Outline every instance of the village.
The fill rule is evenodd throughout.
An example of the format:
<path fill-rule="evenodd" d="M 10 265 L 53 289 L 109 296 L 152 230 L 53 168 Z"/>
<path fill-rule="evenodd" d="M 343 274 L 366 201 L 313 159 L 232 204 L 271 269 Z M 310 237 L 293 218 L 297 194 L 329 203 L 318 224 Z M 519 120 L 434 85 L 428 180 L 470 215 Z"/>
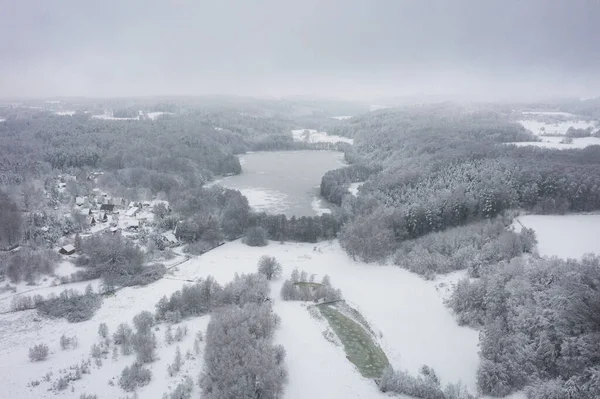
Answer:
<path fill-rule="evenodd" d="M 145 238 L 154 231 L 155 223 L 155 215 L 158 211 L 163 215 L 170 213 L 171 209 L 168 201 L 156 199 L 149 201 L 129 201 L 122 197 L 115 197 L 95 186 L 89 194 L 77 196 L 67 205 L 63 206 L 63 214 L 65 218 L 72 217 L 77 219 L 82 228 L 80 235 L 83 239 L 96 234 L 120 234 L 137 243 Z M 171 231 L 167 231 L 153 237 L 162 243 L 161 247 L 166 247 L 170 248 L 179 246 L 180 242 L 176 237 L 176 227 Z M 74 235 L 62 238 L 58 252 L 63 255 L 71 255 L 75 254 Z M 58 190 L 64 192 L 66 188 L 66 183 L 59 180 L 73 180 L 74 176 L 59 176 Z M 89 180 L 96 181 L 97 177 L 102 175 L 102 172 L 94 172 L 89 176 Z"/>

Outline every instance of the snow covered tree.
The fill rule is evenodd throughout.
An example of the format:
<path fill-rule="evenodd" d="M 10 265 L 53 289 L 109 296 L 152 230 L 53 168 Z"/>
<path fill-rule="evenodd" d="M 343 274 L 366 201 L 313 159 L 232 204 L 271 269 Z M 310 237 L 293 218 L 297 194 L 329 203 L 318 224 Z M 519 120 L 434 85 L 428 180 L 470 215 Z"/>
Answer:
<path fill-rule="evenodd" d="M 264 254 L 259 260 L 258 265 L 258 272 L 264 274 L 268 280 L 276 279 L 281 275 L 282 271 L 282 267 L 275 257 L 271 257 Z"/>

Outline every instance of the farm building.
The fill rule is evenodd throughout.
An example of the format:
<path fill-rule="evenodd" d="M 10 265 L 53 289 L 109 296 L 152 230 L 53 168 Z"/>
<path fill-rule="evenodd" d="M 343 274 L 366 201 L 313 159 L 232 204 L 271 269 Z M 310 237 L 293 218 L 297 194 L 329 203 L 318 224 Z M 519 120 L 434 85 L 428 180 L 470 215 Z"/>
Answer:
<path fill-rule="evenodd" d="M 104 203 L 105 204 L 101 204 L 100 209 L 102 211 L 109 212 L 113 212 L 115 207 L 115 205 L 114 204 Z"/>
<path fill-rule="evenodd" d="M 140 225 L 139 221 L 135 220 L 127 223 L 127 229 L 130 230 L 138 230 L 140 226 Z"/>
<path fill-rule="evenodd" d="M 69 244 L 64 246 L 59 249 L 59 253 L 65 255 L 70 255 L 75 253 L 75 248 L 73 245 Z"/>
<path fill-rule="evenodd" d="M 169 246 L 175 246 L 179 245 L 179 242 L 174 233 L 170 232 L 167 232 L 162 234 L 163 239 L 166 245 L 167 244 Z"/>
<path fill-rule="evenodd" d="M 130 217 L 135 217 L 139 211 L 139 208 L 135 207 L 129 209 L 125 212 L 125 216 Z"/>

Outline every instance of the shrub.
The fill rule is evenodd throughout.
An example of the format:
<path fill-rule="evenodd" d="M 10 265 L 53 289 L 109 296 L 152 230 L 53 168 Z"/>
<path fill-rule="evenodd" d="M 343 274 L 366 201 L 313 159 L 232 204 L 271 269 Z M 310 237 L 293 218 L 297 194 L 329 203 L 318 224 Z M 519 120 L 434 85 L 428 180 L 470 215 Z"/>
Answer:
<path fill-rule="evenodd" d="M 417 377 L 413 377 L 404 371 L 395 372 L 390 366 L 384 370 L 379 386 L 382 392 L 393 392 L 397 394 L 409 395 L 416 398 L 429 399 L 446 399 L 444 393 L 441 389 L 437 378 L 430 368 L 424 367 L 421 371 L 421 375 Z"/>
<path fill-rule="evenodd" d="M 63 334 L 60 339 L 60 343 L 61 349 L 65 350 L 68 349 L 75 348 L 78 346 L 78 342 L 77 337 L 73 336 L 74 337 L 67 337 L 67 336 Z"/>
<path fill-rule="evenodd" d="M 29 283 L 33 283 L 38 279 L 40 275 L 51 275 L 53 272 L 59 257 L 54 251 L 44 250 L 35 250 L 25 247 L 18 251 L 13 252 L 8 255 L 7 262 L 6 274 L 11 282 L 16 283 L 24 280 Z"/>
<path fill-rule="evenodd" d="M 54 296 L 41 303 L 37 306 L 39 313 L 48 317 L 55 318 L 64 318 L 70 322 L 82 322 L 90 319 L 100 307 L 102 302 L 101 296 L 93 292 L 90 285 L 86 289 L 86 293 L 82 295 L 71 289 L 63 291 L 58 297 Z"/>
<path fill-rule="evenodd" d="M 79 399 L 98 399 L 98 395 L 86 394 L 85 393 L 80 395 Z"/>
<path fill-rule="evenodd" d="M 172 364 L 168 366 L 167 370 L 168 374 L 172 377 L 176 375 L 181 370 L 182 362 L 182 357 L 180 348 L 177 346 L 174 360 Z"/>
<path fill-rule="evenodd" d="M 151 371 L 145 368 L 141 365 L 136 363 L 131 366 L 127 366 L 122 372 L 119 381 L 119 386 L 124 390 L 128 392 L 132 392 L 138 388 L 146 385 L 150 382 L 152 375 Z"/>
<path fill-rule="evenodd" d="M 157 346 L 156 338 L 154 334 L 150 332 L 144 333 L 140 333 L 139 331 L 133 335 L 132 344 L 137 358 L 137 362 L 141 364 L 146 363 L 150 363 L 154 361 L 156 357 L 155 351 Z"/>
<path fill-rule="evenodd" d="M 125 323 L 121 323 L 117 328 L 116 332 L 113 335 L 113 340 L 116 345 L 121 345 L 121 351 L 123 355 L 130 355 L 132 351 L 132 340 L 133 332 L 130 326 Z"/>
<path fill-rule="evenodd" d="M 178 384 L 175 390 L 169 394 L 164 394 L 162 399 L 190 399 L 193 387 L 193 382 L 190 377 L 186 376 L 184 382 Z"/>
<path fill-rule="evenodd" d="M 183 318 L 191 316 L 199 316 L 207 313 L 220 304 L 222 288 L 210 275 L 207 278 L 190 285 L 184 285 L 182 289 L 173 293 L 168 299 L 165 295 L 156 305 L 156 320 L 174 320 L 179 321 Z"/>
<path fill-rule="evenodd" d="M 260 259 L 258 263 L 258 272 L 264 274 L 268 280 L 276 279 L 281 275 L 282 271 L 282 267 L 275 257 L 271 257 L 264 254 Z"/>
<path fill-rule="evenodd" d="M 37 306 L 34 303 L 33 298 L 30 296 L 23 295 L 19 296 L 14 296 L 11 302 L 11 311 L 21 311 L 26 310 L 33 309 Z"/>
<path fill-rule="evenodd" d="M 223 289 L 221 296 L 221 304 L 223 305 L 234 304 L 239 306 L 250 303 L 262 303 L 268 298 L 269 290 L 269 286 L 267 280 L 263 275 L 255 274 L 246 274 L 238 275 L 236 274 L 233 280 L 228 283 Z"/>
<path fill-rule="evenodd" d="M 240 307 L 231 305 L 212 315 L 208 328 L 206 341 L 205 362 L 205 370 L 199 379 L 204 396 L 214 398 L 253 397 L 276 398 L 282 396 L 284 385 L 287 380 L 287 373 L 281 357 L 283 352 L 272 345 L 271 340 L 278 322 L 269 304 L 256 304 L 251 303 Z M 259 381 L 260 385 L 255 384 Z"/>
<path fill-rule="evenodd" d="M 154 324 L 154 317 L 151 312 L 147 311 L 143 311 L 133 317 L 133 322 L 136 329 L 138 333 L 142 334 L 146 334 L 150 332 L 152 327 Z"/>
<path fill-rule="evenodd" d="M 250 246 L 254 247 L 261 246 L 265 246 L 268 244 L 267 237 L 267 233 L 265 229 L 259 226 L 255 226 L 248 229 L 244 238 L 244 243 Z"/>
<path fill-rule="evenodd" d="M 29 357 L 30 361 L 34 362 L 46 360 L 48 356 L 49 352 L 49 347 L 45 344 L 38 344 L 29 349 Z"/>
<path fill-rule="evenodd" d="M 327 275 L 323 277 L 321 283 L 312 282 L 307 280 L 305 271 L 299 274 L 297 269 L 295 269 L 290 279 L 286 280 L 282 286 L 281 291 L 281 296 L 283 300 L 312 301 L 330 301 L 337 300 L 342 298 L 341 291 L 333 288 Z"/>
<path fill-rule="evenodd" d="M 184 326 L 183 328 L 180 326 L 178 326 L 175 333 L 174 338 L 175 341 L 180 342 L 183 340 L 183 336 L 184 338 L 187 334 L 188 330 L 187 331 L 187 326 Z"/>
<path fill-rule="evenodd" d="M 169 325 L 168 325 L 165 331 L 165 342 L 167 345 L 171 345 L 172 344 L 174 340 L 172 332 L 172 327 Z"/>
<path fill-rule="evenodd" d="M 99 333 L 100 337 L 105 339 L 108 337 L 109 333 L 108 327 L 106 323 L 101 323 L 99 326 L 98 331 L 98 335 Z"/>

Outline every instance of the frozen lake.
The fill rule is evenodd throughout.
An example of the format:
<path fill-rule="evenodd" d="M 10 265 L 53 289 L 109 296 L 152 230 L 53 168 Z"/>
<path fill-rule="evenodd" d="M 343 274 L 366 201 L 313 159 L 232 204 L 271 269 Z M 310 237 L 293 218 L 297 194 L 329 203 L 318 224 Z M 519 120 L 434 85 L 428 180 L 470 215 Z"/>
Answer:
<path fill-rule="evenodd" d="M 272 213 L 283 213 L 289 216 L 311 216 L 330 212 L 327 201 L 320 198 L 319 189 L 322 176 L 328 171 L 344 166 L 343 153 L 331 151 L 281 151 L 279 152 L 259 152 L 251 153 L 240 156 L 240 161 L 243 169 L 242 174 L 221 179 L 215 182 L 229 188 L 240 190 L 248 199 L 251 207 L 257 210 Z"/>

